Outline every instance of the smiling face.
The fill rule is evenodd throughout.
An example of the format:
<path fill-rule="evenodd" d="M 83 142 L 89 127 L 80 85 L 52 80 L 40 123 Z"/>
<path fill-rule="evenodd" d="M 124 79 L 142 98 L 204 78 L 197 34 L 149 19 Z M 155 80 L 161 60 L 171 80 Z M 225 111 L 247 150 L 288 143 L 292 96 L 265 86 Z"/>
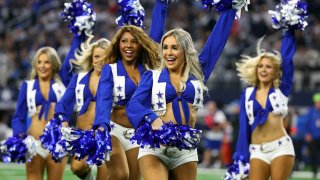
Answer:
<path fill-rule="evenodd" d="M 272 59 L 264 57 L 260 60 L 260 61 L 257 67 L 257 76 L 260 83 L 268 84 L 271 83 L 272 85 L 275 75 L 275 65 Z"/>
<path fill-rule="evenodd" d="M 125 33 L 121 36 L 119 46 L 122 59 L 123 60 L 129 63 L 135 63 L 137 59 L 141 46 L 136 38 L 129 32 L 123 32 Z"/>
<path fill-rule="evenodd" d="M 182 72 L 183 66 L 185 62 L 185 58 L 184 51 L 180 45 L 178 43 L 175 37 L 173 35 L 165 38 L 163 41 L 162 51 L 163 53 L 162 55 L 165 62 L 165 64 L 169 71 L 176 72 Z"/>
<path fill-rule="evenodd" d="M 49 58 L 47 54 L 40 54 L 37 62 L 36 69 L 38 77 L 45 80 L 50 79 L 51 79 L 53 72 L 52 64 L 50 59 Z"/>

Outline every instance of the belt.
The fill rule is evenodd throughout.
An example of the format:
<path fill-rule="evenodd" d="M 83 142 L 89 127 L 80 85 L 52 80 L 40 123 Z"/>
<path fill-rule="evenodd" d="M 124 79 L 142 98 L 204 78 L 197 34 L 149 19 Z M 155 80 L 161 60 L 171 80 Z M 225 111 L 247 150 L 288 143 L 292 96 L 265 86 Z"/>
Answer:
<path fill-rule="evenodd" d="M 263 153 L 265 153 L 273 151 L 278 148 L 278 147 L 283 146 L 287 144 L 291 141 L 290 137 L 286 136 L 283 137 L 278 139 L 274 141 L 263 143 L 261 144 L 260 149 Z"/>

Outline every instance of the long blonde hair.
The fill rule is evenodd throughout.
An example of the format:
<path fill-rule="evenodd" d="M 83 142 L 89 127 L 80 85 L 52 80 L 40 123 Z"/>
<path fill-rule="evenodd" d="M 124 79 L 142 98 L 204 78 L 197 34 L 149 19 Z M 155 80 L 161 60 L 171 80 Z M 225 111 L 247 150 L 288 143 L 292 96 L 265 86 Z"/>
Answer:
<path fill-rule="evenodd" d="M 170 36 L 174 36 L 180 47 L 184 50 L 185 60 L 182 78 L 180 82 L 181 92 L 185 90 L 186 86 L 186 82 L 188 79 L 190 74 L 194 76 L 199 80 L 200 80 L 201 85 L 204 90 L 206 91 L 209 89 L 203 84 L 204 76 L 201 67 L 199 63 L 198 54 L 196 50 L 192 41 L 192 39 L 189 33 L 184 30 L 180 28 L 176 28 L 169 31 L 162 37 L 159 50 L 159 54 L 162 55 L 163 53 L 163 43 L 166 38 Z M 163 69 L 165 66 L 165 62 L 163 59 L 161 68 Z"/>
<path fill-rule="evenodd" d="M 57 81 L 61 81 L 61 80 L 58 74 L 61 68 L 61 61 L 55 49 L 51 47 L 48 46 L 44 47 L 43 47 L 37 50 L 32 60 L 32 70 L 30 75 L 30 79 L 34 79 L 38 76 L 36 68 L 39 58 L 40 55 L 45 54 L 47 55 L 51 63 L 52 67 L 52 77 Z"/>
<path fill-rule="evenodd" d="M 91 42 L 94 37 L 95 36 L 90 35 L 87 40 L 83 43 L 81 44 L 81 48 L 75 55 L 76 60 L 73 60 L 71 61 L 79 71 L 86 72 L 93 68 L 93 62 L 92 58 L 93 52 L 95 48 L 100 48 L 106 51 L 104 52 L 107 53 L 106 50 L 109 45 L 110 45 L 110 41 L 104 38 L 98 39 L 96 42 L 92 43 Z M 97 69 L 101 69 L 101 66 L 100 68 Z"/>
<path fill-rule="evenodd" d="M 111 43 L 106 50 L 107 56 L 99 62 L 101 68 L 104 64 L 111 63 L 109 64 L 114 63 L 118 60 L 116 59 L 121 59 L 120 46 L 119 48 L 120 42 L 120 40 L 122 36 L 125 32 L 128 32 L 137 39 L 138 42 L 141 46 L 142 47 L 139 53 L 138 52 L 137 63 L 143 64 L 146 68 L 151 69 L 157 69 L 160 65 L 160 59 L 158 55 L 158 45 L 141 29 L 137 27 L 132 25 L 127 25 L 129 26 L 123 26 L 118 29 L 115 35 L 111 41 Z"/>
<path fill-rule="evenodd" d="M 264 38 L 260 38 L 258 41 L 257 46 L 257 53 L 258 55 L 254 57 L 251 57 L 247 55 L 242 55 L 242 58 L 239 63 L 236 63 L 236 66 L 238 73 L 239 78 L 246 83 L 251 86 L 256 86 L 260 83 L 259 82 L 257 75 L 257 68 L 262 58 L 267 58 L 272 60 L 274 64 L 275 68 L 275 72 L 273 81 L 272 83 L 273 87 L 278 88 L 281 82 L 282 72 L 281 68 L 282 60 L 281 55 L 278 51 L 274 51 L 274 53 L 270 52 L 266 52 L 265 50 L 260 48 L 260 45 L 263 39 Z"/>

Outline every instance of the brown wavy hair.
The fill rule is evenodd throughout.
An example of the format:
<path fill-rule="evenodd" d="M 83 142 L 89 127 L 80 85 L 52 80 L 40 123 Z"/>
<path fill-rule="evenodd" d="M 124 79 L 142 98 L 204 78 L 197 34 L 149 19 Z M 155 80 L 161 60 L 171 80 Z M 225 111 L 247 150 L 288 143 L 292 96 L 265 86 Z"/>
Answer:
<path fill-rule="evenodd" d="M 99 62 L 100 67 L 101 67 L 105 64 L 109 64 L 114 63 L 118 60 L 116 59 L 121 59 L 120 46 L 120 40 L 122 36 L 125 32 L 128 32 L 137 39 L 138 43 L 141 45 L 141 49 L 139 53 L 138 52 L 137 62 L 142 64 L 148 69 L 155 69 L 159 68 L 161 64 L 160 59 L 158 55 L 158 44 L 151 39 L 143 30 L 137 27 L 132 25 L 127 25 L 129 26 L 123 26 L 120 28 L 118 30 L 111 41 L 111 42 L 106 51 L 107 56 Z"/>

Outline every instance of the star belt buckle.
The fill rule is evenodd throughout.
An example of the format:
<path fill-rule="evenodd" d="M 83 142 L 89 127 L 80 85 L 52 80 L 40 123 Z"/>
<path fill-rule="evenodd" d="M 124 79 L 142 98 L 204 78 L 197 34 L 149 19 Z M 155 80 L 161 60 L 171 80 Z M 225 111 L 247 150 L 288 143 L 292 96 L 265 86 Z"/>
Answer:
<path fill-rule="evenodd" d="M 262 143 L 260 147 L 260 149 L 263 153 L 267 153 L 272 151 L 276 149 L 276 146 L 272 145 L 274 144 L 266 143 Z"/>
<path fill-rule="evenodd" d="M 173 147 L 166 147 L 163 152 L 164 154 L 165 155 L 170 158 L 177 158 L 181 155 L 179 150 L 177 148 Z"/>
<path fill-rule="evenodd" d="M 133 129 L 128 129 L 123 132 L 123 136 L 127 139 L 131 139 L 134 135 L 135 130 Z"/>

